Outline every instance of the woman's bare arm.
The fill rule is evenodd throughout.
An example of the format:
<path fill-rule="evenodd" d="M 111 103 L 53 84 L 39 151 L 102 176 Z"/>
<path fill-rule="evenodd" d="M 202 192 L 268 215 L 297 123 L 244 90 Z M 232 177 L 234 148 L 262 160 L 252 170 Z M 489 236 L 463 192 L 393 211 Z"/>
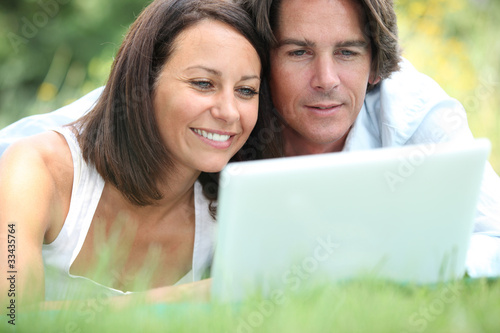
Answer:
<path fill-rule="evenodd" d="M 0 237 L 2 246 L 0 250 L 2 274 L 9 274 L 0 280 L 0 292 L 3 298 L 8 295 L 11 284 L 7 278 L 11 275 L 15 275 L 15 297 L 7 297 L 7 303 L 13 298 L 19 311 L 21 302 L 25 305 L 36 305 L 44 309 L 63 309 L 78 302 L 70 301 L 44 302 L 44 272 L 42 254 L 42 243 L 49 243 L 55 239 L 66 217 L 71 193 L 72 179 L 68 174 L 72 175 L 71 154 L 63 138 L 54 132 L 50 132 L 22 140 L 9 148 L 0 160 Z M 140 302 L 153 303 L 188 301 L 207 301 L 210 296 L 210 279 L 182 285 L 161 287 L 129 295 L 110 298 L 107 304 L 114 308 L 119 308 Z M 13 268 L 11 269 L 3 265 L 8 263 L 8 255 L 13 255 Z M 15 250 L 8 253 L 8 238 L 15 246 Z M 56 156 L 55 160 L 50 158 Z"/>
<path fill-rule="evenodd" d="M 38 302 L 44 299 L 44 277 L 42 255 L 42 246 L 46 232 L 54 221 L 54 200 L 56 193 L 53 179 L 39 150 L 36 142 L 32 138 L 22 140 L 9 148 L 0 160 L 0 233 L 2 247 L 0 251 L 3 269 L 2 274 L 7 275 L 12 279 L 0 278 L 1 296 L 10 295 L 8 302 L 14 299 L 18 306 Z M 8 294 L 7 290 L 16 290 Z M 9 257 L 11 261 L 7 261 Z"/>
<path fill-rule="evenodd" d="M 93 302 L 96 307 L 101 308 L 105 307 L 114 310 L 119 310 L 144 304 L 176 303 L 183 302 L 204 303 L 210 301 L 211 279 L 206 279 L 180 285 L 160 287 L 146 291 L 120 296 L 116 296 L 104 299 L 74 300 L 48 301 L 39 303 L 39 310 L 61 310 L 74 308 L 78 308 L 87 302 Z"/>

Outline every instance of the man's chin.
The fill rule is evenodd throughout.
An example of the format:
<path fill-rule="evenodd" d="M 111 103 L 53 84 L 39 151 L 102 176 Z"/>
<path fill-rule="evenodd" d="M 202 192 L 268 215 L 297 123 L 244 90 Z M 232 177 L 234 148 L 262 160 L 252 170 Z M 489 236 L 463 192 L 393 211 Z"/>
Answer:
<path fill-rule="evenodd" d="M 285 152 L 287 156 L 307 155 L 342 151 L 344 146 L 348 131 L 344 132 L 334 132 L 336 133 L 328 132 L 324 133 L 311 131 L 305 131 L 299 132 L 291 130 L 294 133 L 285 134 Z"/>

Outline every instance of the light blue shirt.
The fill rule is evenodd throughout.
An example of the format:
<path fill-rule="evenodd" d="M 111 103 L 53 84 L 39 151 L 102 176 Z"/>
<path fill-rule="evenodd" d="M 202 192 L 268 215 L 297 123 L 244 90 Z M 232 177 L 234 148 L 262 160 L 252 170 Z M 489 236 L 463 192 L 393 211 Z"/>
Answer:
<path fill-rule="evenodd" d="M 364 104 L 347 138 L 344 151 L 364 150 L 385 147 L 393 147 L 423 143 L 472 140 L 473 136 L 468 126 L 465 110 L 458 101 L 448 96 L 436 82 L 427 76 L 415 70 L 409 62 L 403 59 L 400 71 L 392 74 L 390 78 L 384 80 L 373 90 L 366 95 Z M 468 274 L 473 277 L 486 276 L 500 276 L 500 179 L 489 163 L 487 163 L 482 184 L 475 222 L 474 232 L 472 236 L 466 264 Z M 51 113 L 24 118 L 0 131 L 0 156 L 9 145 L 19 138 L 49 130 L 75 120 L 92 108 L 102 91 L 102 87 L 95 90 L 73 103 Z"/>
<path fill-rule="evenodd" d="M 402 60 L 400 71 L 395 73 L 366 95 L 365 102 L 347 138 L 344 151 L 352 151 L 426 143 L 433 143 L 453 141 L 458 142 L 471 141 L 473 137 L 468 125 L 465 110 L 457 100 L 449 97 L 435 81 L 416 70 L 407 60 Z M 469 276 L 500 276 L 500 179 L 488 162 L 485 169 L 475 221 L 474 230 L 469 249 L 466 266 Z"/>

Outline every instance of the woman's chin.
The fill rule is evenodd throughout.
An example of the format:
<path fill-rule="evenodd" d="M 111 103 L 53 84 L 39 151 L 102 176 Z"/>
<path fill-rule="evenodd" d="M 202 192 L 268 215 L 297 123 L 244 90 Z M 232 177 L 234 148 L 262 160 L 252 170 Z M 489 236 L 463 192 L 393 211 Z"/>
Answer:
<path fill-rule="evenodd" d="M 203 172 L 208 173 L 216 173 L 222 171 L 227 164 L 227 162 L 225 163 L 220 163 L 208 164 L 201 168 L 199 169 Z"/>

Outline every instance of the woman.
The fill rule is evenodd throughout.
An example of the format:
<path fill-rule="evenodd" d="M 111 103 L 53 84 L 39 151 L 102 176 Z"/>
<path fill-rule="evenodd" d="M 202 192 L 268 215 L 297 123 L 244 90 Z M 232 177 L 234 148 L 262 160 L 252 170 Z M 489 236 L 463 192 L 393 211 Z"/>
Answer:
<path fill-rule="evenodd" d="M 170 300 L 176 289 L 168 286 L 200 280 L 210 264 L 214 221 L 209 206 L 217 191 L 212 173 L 217 173 L 240 150 L 256 125 L 262 69 L 266 53 L 245 11 L 232 3 L 214 0 L 156 0 L 144 10 L 129 31 L 115 59 L 109 80 L 98 103 L 90 113 L 68 126 L 21 140 L 9 148 L 0 161 L 0 219 L 3 239 L 15 237 L 15 265 L 18 299 L 30 301 L 55 300 L 121 295 L 147 288 L 146 296 L 157 301 Z M 148 280 L 147 284 L 136 284 L 139 278 Z M 153 265 L 144 266 L 152 258 Z"/>

